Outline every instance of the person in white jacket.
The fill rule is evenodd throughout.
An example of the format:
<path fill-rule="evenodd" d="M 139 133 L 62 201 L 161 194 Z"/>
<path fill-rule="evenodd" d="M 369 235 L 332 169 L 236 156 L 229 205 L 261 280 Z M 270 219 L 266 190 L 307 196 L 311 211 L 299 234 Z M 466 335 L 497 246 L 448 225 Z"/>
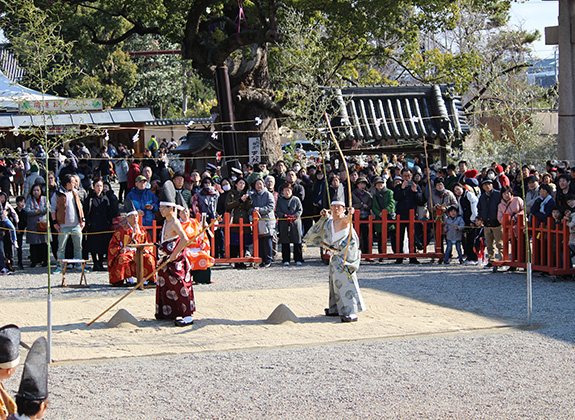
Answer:
<path fill-rule="evenodd" d="M 457 183 L 454 188 L 454 193 L 458 203 L 459 211 L 459 215 L 463 218 L 465 226 L 463 230 L 463 245 L 464 253 L 467 257 L 466 262 L 469 264 L 477 264 L 478 258 L 474 250 L 474 242 L 480 230 L 474 226 L 474 224 L 477 214 L 478 198 L 472 186 L 465 184 Z"/>

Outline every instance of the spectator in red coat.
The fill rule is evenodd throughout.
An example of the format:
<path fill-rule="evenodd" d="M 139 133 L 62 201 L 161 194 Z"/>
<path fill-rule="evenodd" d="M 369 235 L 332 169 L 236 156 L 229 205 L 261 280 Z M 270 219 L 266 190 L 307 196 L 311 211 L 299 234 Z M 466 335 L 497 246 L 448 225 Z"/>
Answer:
<path fill-rule="evenodd" d="M 497 178 L 501 187 L 510 186 L 510 181 L 506 174 L 505 173 L 502 165 L 497 165 L 495 169 L 497 174 Z"/>
<path fill-rule="evenodd" d="M 127 175 L 127 185 L 128 191 L 131 191 L 136 185 L 136 179 L 141 173 L 140 163 L 140 159 L 133 159 L 133 160 L 129 167 Z"/>

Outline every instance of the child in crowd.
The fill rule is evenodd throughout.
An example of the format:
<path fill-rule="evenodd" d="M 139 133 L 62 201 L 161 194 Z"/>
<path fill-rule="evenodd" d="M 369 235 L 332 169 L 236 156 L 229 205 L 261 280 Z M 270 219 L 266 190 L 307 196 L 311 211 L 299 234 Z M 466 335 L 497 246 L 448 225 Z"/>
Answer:
<path fill-rule="evenodd" d="M 17 249 L 18 265 L 19 269 L 23 269 L 23 258 L 22 251 L 24 232 L 27 227 L 27 215 L 24 210 L 26 202 L 25 198 L 22 196 L 18 196 L 16 199 L 16 203 L 17 207 L 15 210 L 18 216 L 18 231 L 16 235 L 18 248 Z"/>
<path fill-rule="evenodd" d="M 14 264 L 14 248 L 18 247 L 16 232 L 16 226 L 18 225 L 19 219 L 17 213 L 8 201 L 8 195 L 4 192 L 0 192 L 0 201 L 3 211 L 3 226 L 6 230 L 3 239 L 3 243 L 5 262 L 5 267 L 12 272 L 14 271 L 13 262 Z"/>
<path fill-rule="evenodd" d="M 555 229 L 561 229 L 562 227 L 562 222 L 563 218 L 561 210 L 558 207 L 554 207 L 551 214 L 553 219 L 553 224 L 552 228 Z"/>
<path fill-rule="evenodd" d="M 446 241 L 447 245 L 445 250 L 444 263 L 449 265 L 449 258 L 454 244 L 457 251 L 460 264 L 463 264 L 463 254 L 462 249 L 463 229 L 465 224 L 461 216 L 458 215 L 458 209 L 454 205 L 447 208 L 444 230 L 446 237 Z"/>

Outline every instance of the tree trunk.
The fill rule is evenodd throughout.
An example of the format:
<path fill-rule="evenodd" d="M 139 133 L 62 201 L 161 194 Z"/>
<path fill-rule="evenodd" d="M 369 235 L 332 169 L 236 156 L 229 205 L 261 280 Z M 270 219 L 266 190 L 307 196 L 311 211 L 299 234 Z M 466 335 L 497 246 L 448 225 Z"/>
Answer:
<path fill-rule="evenodd" d="M 267 58 L 267 50 L 260 46 L 252 46 L 256 58 L 250 63 L 251 70 L 247 72 L 242 72 L 246 65 L 245 60 L 236 63 L 232 62 L 228 63 L 234 108 L 235 127 L 237 131 L 238 151 L 242 162 L 249 162 L 249 137 L 259 137 L 261 148 L 259 161 L 273 164 L 282 158 L 281 145 L 277 120 L 277 116 L 281 113 L 280 109 L 273 100 L 270 89 L 270 79 Z M 260 122 L 256 121 L 256 117 Z"/>

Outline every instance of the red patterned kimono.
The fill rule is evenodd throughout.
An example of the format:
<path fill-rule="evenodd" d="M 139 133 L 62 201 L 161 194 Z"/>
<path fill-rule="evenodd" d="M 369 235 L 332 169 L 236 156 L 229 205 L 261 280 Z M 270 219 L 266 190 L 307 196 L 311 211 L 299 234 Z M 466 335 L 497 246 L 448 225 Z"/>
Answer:
<path fill-rule="evenodd" d="M 192 283 L 190 264 L 182 251 L 175 261 L 169 263 L 159 270 L 156 291 L 156 311 L 155 315 L 156 319 L 175 319 L 178 317 L 192 316 L 195 311 L 195 306 Z M 168 258 L 179 244 L 180 238 L 175 237 L 162 241 L 159 252 Z"/>
<path fill-rule="evenodd" d="M 190 270 L 205 270 L 213 266 L 215 262 L 214 258 L 210 256 L 210 244 L 208 236 L 205 232 L 197 238 L 194 243 L 193 243 L 184 249 L 184 253 L 190 264 Z M 191 239 L 199 233 L 202 229 L 200 224 L 196 219 L 192 218 L 185 222 L 181 222 L 181 225 L 188 239 Z"/>
<path fill-rule="evenodd" d="M 148 238 L 146 232 L 139 224 L 134 231 L 127 221 L 123 226 L 114 232 L 108 248 L 108 262 L 109 282 L 113 284 L 121 282 L 125 279 L 132 277 L 137 277 L 135 254 L 135 249 L 129 247 L 130 244 L 138 243 L 136 244 L 146 243 Z M 154 271 L 156 266 L 156 261 L 153 252 L 153 247 L 145 248 L 143 258 L 143 274 L 144 278 Z M 155 281 L 154 277 L 149 281 Z"/>

